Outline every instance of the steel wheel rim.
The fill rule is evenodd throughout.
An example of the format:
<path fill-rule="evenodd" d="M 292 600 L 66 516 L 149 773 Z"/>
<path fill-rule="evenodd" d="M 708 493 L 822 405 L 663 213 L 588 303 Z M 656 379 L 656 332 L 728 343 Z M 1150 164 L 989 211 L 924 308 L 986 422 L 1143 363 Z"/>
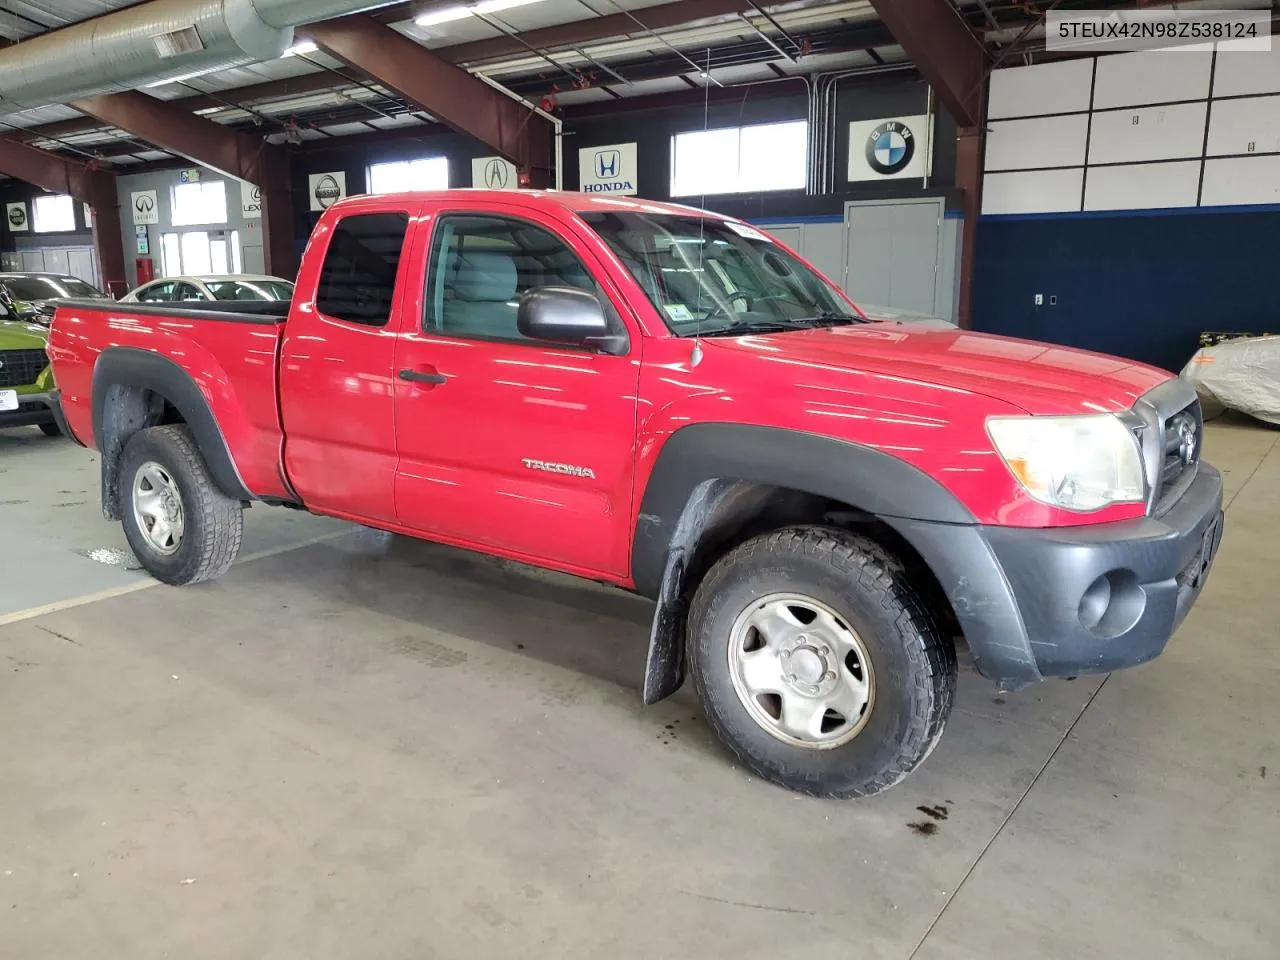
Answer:
<path fill-rule="evenodd" d="M 181 547 L 185 530 L 185 514 L 182 499 L 176 482 L 166 468 L 155 462 L 147 462 L 140 466 L 135 475 L 132 487 L 132 500 L 135 522 L 139 531 L 151 549 L 162 555 L 169 556 L 175 554 Z"/>
<path fill-rule="evenodd" d="M 862 731 L 871 714 L 874 700 L 874 675 L 866 647 L 849 622 L 824 603 L 804 594 L 778 593 L 756 599 L 738 615 L 730 631 L 727 651 L 730 676 L 740 701 L 755 722 L 774 737 L 791 745 L 813 750 L 829 750 L 850 742 Z"/>

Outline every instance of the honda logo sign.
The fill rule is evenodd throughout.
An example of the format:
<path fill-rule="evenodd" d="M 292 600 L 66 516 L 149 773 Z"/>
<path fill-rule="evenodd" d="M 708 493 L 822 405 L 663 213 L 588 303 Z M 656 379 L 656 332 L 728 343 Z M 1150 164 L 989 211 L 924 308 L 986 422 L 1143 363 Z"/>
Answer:
<path fill-rule="evenodd" d="M 637 195 L 637 144 L 627 143 L 579 149 L 579 171 L 581 191 L 589 193 L 607 193 L 621 195 Z"/>

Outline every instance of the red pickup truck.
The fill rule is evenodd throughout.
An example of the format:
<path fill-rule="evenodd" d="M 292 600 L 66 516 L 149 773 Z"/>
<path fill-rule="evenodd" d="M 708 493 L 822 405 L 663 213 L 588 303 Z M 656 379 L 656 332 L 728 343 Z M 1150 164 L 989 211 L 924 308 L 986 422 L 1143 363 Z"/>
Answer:
<path fill-rule="evenodd" d="M 872 794 L 903 779 L 935 746 L 954 701 L 958 642 L 965 643 L 979 672 L 1009 690 L 1049 677 L 1111 670 L 1155 658 L 1200 592 L 1222 535 L 1221 474 L 1200 458 L 1202 419 L 1193 389 L 1168 373 L 1107 356 L 1020 340 L 871 320 L 795 253 L 744 222 L 674 205 L 570 193 L 455 191 L 348 199 L 325 212 L 308 243 L 292 304 L 182 306 L 69 302 L 57 309 L 49 345 L 66 425 L 73 436 L 101 451 L 103 514 L 120 521 L 145 569 L 167 584 L 194 583 L 226 572 L 240 547 L 243 507 L 253 501 L 289 506 L 611 583 L 656 601 L 644 687 L 646 703 L 670 695 L 690 672 L 711 726 L 751 770 L 799 792 L 836 797 Z"/>

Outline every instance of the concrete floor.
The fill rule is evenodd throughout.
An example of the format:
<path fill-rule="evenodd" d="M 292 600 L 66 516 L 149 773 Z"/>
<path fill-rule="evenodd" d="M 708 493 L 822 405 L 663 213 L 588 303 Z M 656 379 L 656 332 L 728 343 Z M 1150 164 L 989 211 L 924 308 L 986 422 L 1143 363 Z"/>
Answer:
<path fill-rule="evenodd" d="M 1160 660 L 1110 677 L 1048 683 L 1004 698 L 970 672 L 961 673 L 958 707 L 939 748 L 917 774 L 889 793 L 863 802 L 812 802 L 752 779 L 715 744 L 688 692 L 650 709 L 638 701 L 649 607 L 632 597 L 508 564 L 280 511 L 250 511 L 248 557 L 219 583 L 177 591 L 83 556 L 94 547 L 123 545 L 117 528 L 98 516 L 91 454 L 33 431 L 0 431 L 0 956 L 20 958 L 486 958 L 490 957 L 979 958 L 1274 958 L 1280 948 L 1280 578 L 1280 434 L 1234 418 L 1209 426 L 1206 455 L 1226 471 L 1230 507 L 1223 551 L 1205 595 Z"/>

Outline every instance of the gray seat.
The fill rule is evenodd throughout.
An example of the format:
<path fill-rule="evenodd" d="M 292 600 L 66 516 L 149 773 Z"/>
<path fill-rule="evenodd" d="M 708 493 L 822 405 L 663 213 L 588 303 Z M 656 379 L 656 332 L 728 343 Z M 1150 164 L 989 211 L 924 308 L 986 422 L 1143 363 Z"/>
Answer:
<path fill-rule="evenodd" d="M 518 338 L 516 296 L 518 281 L 518 272 L 512 255 L 499 251 L 464 251 L 459 254 L 459 261 L 452 283 L 453 298 L 444 301 L 442 325 L 445 332 L 512 339 Z"/>

